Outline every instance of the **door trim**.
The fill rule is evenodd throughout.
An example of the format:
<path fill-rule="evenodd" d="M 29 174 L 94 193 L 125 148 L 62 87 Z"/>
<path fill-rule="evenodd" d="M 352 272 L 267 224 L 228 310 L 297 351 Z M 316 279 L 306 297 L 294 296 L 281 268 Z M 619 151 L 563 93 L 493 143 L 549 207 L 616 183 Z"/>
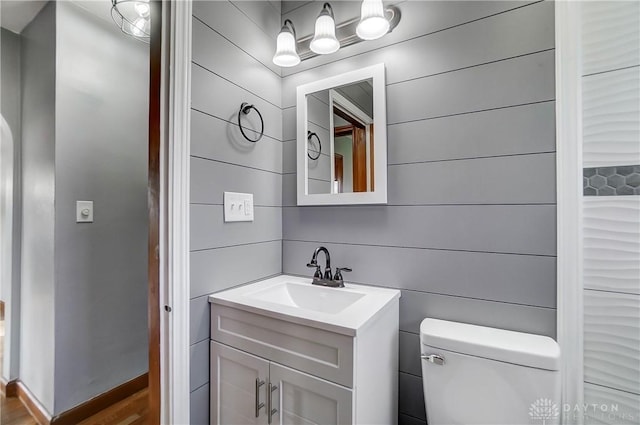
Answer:
<path fill-rule="evenodd" d="M 583 313 L 582 254 L 582 110 L 581 83 L 581 15 L 580 2 L 556 1 L 555 7 L 556 110 L 557 223 L 557 339 L 562 351 L 561 367 L 562 391 L 562 402 L 572 406 L 583 406 Z M 573 418 L 566 418 L 565 423 L 580 425 L 583 421 L 582 415 L 578 414 Z"/>
<path fill-rule="evenodd" d="M 148 397 L 149 409 L 148 423 L 152 425 L 160 425 L 162 404 L 161 395 L 162 388 L 161 381 L 162 372 L 161 367 L 161 303 L 160 297 L 161 287 L 161 259 L 159 255 L 159 250 L 162 246 L 162 236 L 163 231 L 160 216 L 163 203 L 161 188 L 162 170 L 163 122 L 162 118 L 163 102 L 163 81 L 165 72 L 163 68 L 164 44 L 167 29 L 164 24 L 166 6 L 159 0 L 152 0 L 150 4 L 152 15 L 150 45 L 149 114 L 148 178 L 148 223 L 149 227 L 148 252 L 148 348 L 149 359 L 148 382 L 149 393 Z"/>
<path fill-rule="evenodd" d="M 161 423 L 190 424 L 190 390 L 189 386 L 190 366 L 190 312 L 189 232 L 190 172 L 190 120 L 191 86 L 192 0 L 179 1 L 162 2 L 167 16 L 162 20 L 163 47 L 162 116 L 163 142 L 161 168 L 160 191 L 162 195 L 162 207 L 160 211 L 160 306 Z"/>

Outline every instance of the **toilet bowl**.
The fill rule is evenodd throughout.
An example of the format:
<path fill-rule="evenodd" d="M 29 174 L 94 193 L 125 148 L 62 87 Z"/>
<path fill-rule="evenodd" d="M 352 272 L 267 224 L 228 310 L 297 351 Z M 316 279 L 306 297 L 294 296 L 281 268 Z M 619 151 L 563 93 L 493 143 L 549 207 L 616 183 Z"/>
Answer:
<path fill-rule="evenodd" d="M 560 399 L 560 348 L 554 340 L 548 337 L 428 318 L 422 321 L 420 331 L 423 380 L 427 420 L 429 425 L 473 424 L 502 425 L 559 424 L 562 411 Z"/>

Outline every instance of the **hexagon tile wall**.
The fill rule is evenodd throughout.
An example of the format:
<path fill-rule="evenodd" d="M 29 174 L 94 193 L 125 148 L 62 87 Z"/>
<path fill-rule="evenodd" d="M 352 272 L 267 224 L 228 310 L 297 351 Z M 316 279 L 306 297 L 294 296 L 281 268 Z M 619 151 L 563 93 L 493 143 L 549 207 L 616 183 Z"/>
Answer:
<path fill-rule="evenodd" d="M 610 196 L 633 195 L 640 195 L 640 165 L 631 165 L 629 166 L 617 166 L 609 167 L 583 168 L 583 196 Z"/>

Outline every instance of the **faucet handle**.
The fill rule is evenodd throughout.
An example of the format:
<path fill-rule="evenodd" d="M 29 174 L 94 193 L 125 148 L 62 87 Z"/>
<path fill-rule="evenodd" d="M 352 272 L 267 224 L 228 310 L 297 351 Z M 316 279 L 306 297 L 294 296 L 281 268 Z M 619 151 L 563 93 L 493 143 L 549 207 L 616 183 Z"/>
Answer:
<path fill-rule="evenodd" d="M 342 273 L 343 272 L 352 272 L 352 269 L 347 267 L 343 267 L 341 268 L 336 268 L 336 271 L 334 276 L 334 280 L 338 281 L 339 280 L 343 280 Z"/>

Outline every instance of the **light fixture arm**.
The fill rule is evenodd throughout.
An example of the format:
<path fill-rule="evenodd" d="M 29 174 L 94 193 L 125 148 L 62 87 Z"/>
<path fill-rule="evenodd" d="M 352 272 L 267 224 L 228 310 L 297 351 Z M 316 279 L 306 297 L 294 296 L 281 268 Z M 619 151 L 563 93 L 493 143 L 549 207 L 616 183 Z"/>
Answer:
<path fill-rule="evenodd" d="M 283 24 L 283 29 L 286 28 L 290 30 L 294 37 L 295 40 L 296 38 L 296 32 L 295 27 L 293 23 L 290 19 L 286 19 Z"/>
<path fill-rule="evenodd" d="M 334 13 L 331 5 L 327 2 L 325 2 L 322 9 L 321 14 L 327 14 L 332 17 L 331 18 L 335 20 Z"/>

